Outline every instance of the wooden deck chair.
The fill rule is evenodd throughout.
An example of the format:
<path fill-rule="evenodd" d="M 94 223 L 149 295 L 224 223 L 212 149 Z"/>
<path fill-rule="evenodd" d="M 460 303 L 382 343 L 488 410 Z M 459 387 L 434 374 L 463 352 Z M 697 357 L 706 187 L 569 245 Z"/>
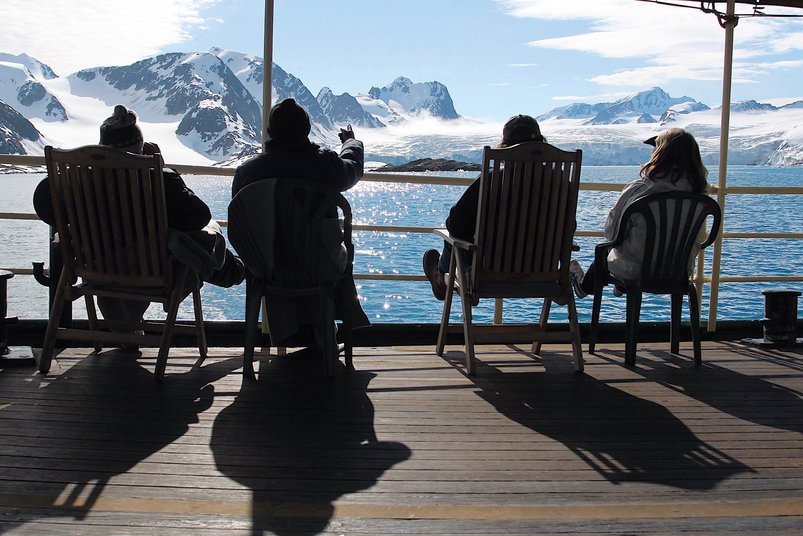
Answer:
<path fill-rule="evenodd" d="M 443 355 L 447 333 L 455 330 L 449 323 L 453 291 L 459 292 L 462 303 L 467 374 L 475 374 L 474 340 L 490 334 L 490 340 L 506 340 L 500 337 L 509 336 L 511 342 L 532 341 L 532 353 L 539 354 L 541 342 L 572 342 L 575 370 L 583 371 L 583 361 L 575 302 L 569 276 L 569 266 L 576 223 L 576 212 L 582 155 L 582 151 L 566 152 L 542 142 L 528 142 L 505 148 L 484 148 L 475 240 L 470 242 L 453 238 L 444 228 L 434 231 L 453 246 L 447 281 L 447 291 L 436 349 L 438 355 Z M 472 325 L 472 308 L 482 298 L 506 298 L 544 298 L 540 321 L 536 324 L 512 325 Z M 569 332 L 546 332 L 551 302 L 568 304 Z"/>
<path fill-rule="evenodd" d="M 341 279 L 352 276 L 354 249 L 351 239 L 352 225 L 352 212 L 348 201 L 338 192 L 313 181 L 298 179 L 275 178 L 257 181 L 243 188 L 229 203 L 228 238 L 249 271 L 246 283 L 246 328 L 243 363 L 245 376 L 254 377 L 253 363 L 260 305 L 263 297 L 267 298 L 266 314 L 271 328 L 271 344 L 277 344 L 277 326 L 292 332 L 311 315 L 315 329 L 324 346 L 323 367 L 326 375 L 331 375 L 339 358 L 335 327 L 336 285 Z M 349 318 L 343 318 L 343 336 L 346 367 L 352 369 L 352 330 Z M 337 270 L 330 259 L 339 255 L 343 265 Z M 334 231 L 336 240 L 325 232 Z M 342 217 L 342 233 L 338 217 Z"/>
<path fill-rule="evenodd" d="M 174 262 L 168 254 L 167 240 L 168 236 L 162 157 L 158 154 L 151 156 L 137 155 L 104 146 L 87 146 L 71 150 L 62 150 L 47 146 L 45 154 L 60 250 L 64 267 L 59 280 L 45 336 L 39 369 L 43 374 L 50 370 L 56 339 L 93 342 L 96 351 L 101 351 L 103 343 L 138 344 L 160 347 L 154 375 L 157 381 L 162 381 L 174 332 L 195 333 L 200 353 L 205 358 L 207 349 L 200 298 L 200 283 L 187 267 Z M 162 303 L 167 317 L 163 322 L 128 322 L 98 318 L 94 297 L 104 297 Z M 59 327 L 58 322 L 63 308 L 83 296 L 86 302 L 89 330 Z M 179 305 L 191 293 L 194 298 L 195 326 L 175 325 Z"/>
<path fill-rule="evenodd" d="M 715 200 L 707 195 L 677 191 L 652 194 L 636 200 L 626 208 L 620 219 L 614 239 L 597 245 L 595 249 L 595 285 L 589 341 L 589 353 L 594 354 L 603 288 L 610 282 L 624 289 L 626 294 L 626 328 L 625 363 L 632 366 L 635 361 L 642 293 L 671 294 L 670 339 L 670 351 L 675 354 L 679 353 L 680 321 L 683 296 L 687 294 L 689 301 L 690 324 L 695 365 L 701 365 L 699 297 L 689 274 L 689 259 L 707 219 L 712 218 L 711 228 L 698 247 L 703 249 L 715 241 L 721 222 L 721 209 Z M 618 278 L 609 272 L 607 258 L 610 250 L 621 244 L 633 230 L 636 218 L 643 232 L 644 243 L 654 246 L 644 248 L 641 273 L 639 279 L 629 280 Z"/>

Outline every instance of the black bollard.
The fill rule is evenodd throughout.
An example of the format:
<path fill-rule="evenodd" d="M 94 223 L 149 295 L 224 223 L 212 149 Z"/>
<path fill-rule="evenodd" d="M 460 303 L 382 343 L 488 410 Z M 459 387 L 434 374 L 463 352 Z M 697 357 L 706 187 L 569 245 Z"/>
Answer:
<path fill-rule="evenodd" d="M 764 336 L 764 340 L 781 346 L 786 345 L 794 345 L 796 342 L 798 299 L 802 292 L 786 289 L 771 289 L 762 291 L 765 297 L 765 317 L 762 321 Z"/>
<path fill-rule="evenodd" d="M 797 330 L 797 321 L 798 299 L 802 292 L 789 289 L 778 288 L 761 291 L 765 298 L 765 316 L 761 321 L 763 328 L 763 339 L 742 339 L 746 343 L 775 348 L 792 347 L 801 342 L 796 338 Z"/>

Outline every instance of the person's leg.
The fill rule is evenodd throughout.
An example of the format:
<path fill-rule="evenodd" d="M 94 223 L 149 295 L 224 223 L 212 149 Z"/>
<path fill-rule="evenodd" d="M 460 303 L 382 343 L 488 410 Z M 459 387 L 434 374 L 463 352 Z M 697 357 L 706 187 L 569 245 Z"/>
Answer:
<path fill-rule="evenodd" d="M 448 269 L 451 252 L 449 247 L 447 256 L 448 244 L 445 244 L 444 253 L 440 255 L 436 249 L 427 250 L 424 254 L 423 259 L 423 271 L 430 283 L 433 294 L 438 300 L 444 300 L 446 293 L 446 286 L 444 274 Z M 445 269 L 443 268 L 445 258 Z"/>
<path fill-rule="evenodd" d="M 582 290 L 588 294 L 594 294 L 595 274 L 596 269 L 593 261 L 588 267 L 581 281 L 580 286 Z"/>
<path fill-rule="evenodd" d="M 438 269 L 441 274 L 445 274 L 449 271 L 452 252 L 452 247 L 449 243 L 444 241 L 444 245 L 439 261 L 438 265 Z"/>
<path fill-rule="evenodd" d="M 149 302 L 136 300 L 129 300 L 116 298 L 100 297 L 97 298 L 97 304 L 102 314 L 104 319 L 115 321 L 137 322 L 142 321 L 144 314 L 150 304 Z M 119 347 L 130 350 L 139 350 L 139 344 L 123 344 Z M 133 332 L 139 334 L 145 334 L 141 329 Z"/>
<path fill-rule="evenodd" d="M 241 259 L 233 254 L 230 249 L 226 249 L 224 261 L 220 269 L 213 271 L 204 281 L 219 287 L 227 288 L 232 286 L 241 284 L 245 278 L 246 272 L 245 267 Z"/>
<path fill-rule="evenodd" d="M 582 298 L 594 294 L 595 274 L 596 270 L 593 261 L 589 266 L 585 273 L 577 260 L 572 258 L 569 269 L 571 282 L 576 296 Z"/>
<path fill-rule="evenodd" d="M 142 320 L 143 316 L 150 303 L 144 301 L 102 297 L 97 297 L 97 304 L 104 318 L 108 320 L 112 320 L 132 322 L 137 322 Z"/>

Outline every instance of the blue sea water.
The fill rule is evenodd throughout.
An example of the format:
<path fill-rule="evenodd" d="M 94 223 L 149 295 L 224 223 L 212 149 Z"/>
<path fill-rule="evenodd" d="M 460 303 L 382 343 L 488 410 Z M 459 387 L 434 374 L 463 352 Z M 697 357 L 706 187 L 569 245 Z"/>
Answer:
<path fill-rule="evenodd" d="M 355 223 L 408 226 L 442 226 L 448 210 L 463 191 L 463 187 L 429 185 L 364 182 L 345 194 L 353 208 Z M 441 304 L 432 297 L 428 282 L 357 280 L 362 305 L 372 322 L 440 322 Z M 374 232 L 355 232 L 355 273 L 421 274 L 421 256 L 426 249 L 441 247 L 437 238 L 431 234 Z M 723 243 L 722 276 L 761 275 L 803 275 L 803 242 L 796 240 L 761 239 L 757 240 L 731 239 Z M 786 232 L 803 233 L 803 203 L 800 195 L 729 195 L 727 199 L 725 229 L 732 232 Z M 31 261 L 47 261 L 47 226 L 37 221 L 5 221 L 0 229 L 0 266 L 7 268 L 29 267 Z M 763 298 L 760 290 L 782 286 L 802 290 L 802 283 L 723 283 L 720 287 L 718 319 L 754 319 L 763 317 Z M 733 186 L 803 186 L 803 168 L 783 168 L 748 166 L 731 166 L 728 173 L 728 185 Z M 47 291 L 29 276 L 18 275 L 9 282 L 9 314 L 25 318 L 45 318 L 47 311 Z M 206 284 L 202 290 L 205 316 L 209 319 L 243 319 L 245 285 L 223 290 Z M 185 182 L 210 205 L 214 218 L 226 219 L 232 178 L 211 176 L 185 176 Z M 601 230 L 607 212 L 617 198 L 618 192 L 580 191 L 578 210 L 578 230 Z M 5 212 L 32 212 L 31 195 L 42 175 L 33 174 L 10 174 L 0 176 L 3 187 Z M 638 166 L 586 166 L 581 174 L 584 182 L 625 183 L 637 178 Z M 541 303 L 534 300 L 510 300 L 504 304 L 506 322 L 528 321 L 537 317 Z M 668 300 L 663 297 L 647 297 L 642 310 L 642 319 L 668 321 Z M 607 295 L 603 301 L 603 321 L 623 321 L 625 300 Z M 596 238 L 578 237 L 581 250 L 575 255 L 584 267 L 591 261 Z M 475 314 L 478 321 L 491 321 L 493 307 L 492 300 L 484 300 Z M 590 317 L 591 299 L 578 300 L 579 319 L 585 323 Z M 703 319 L 707 316 L 709 288 L 705 286 L 703 300 Z M 552 316 L 557 321 L 565 321 L 564 308 L 557 307 Z M 473 178 L 477 173 L 441 173 L 439 174 Z M 453 309 L 453 321 L 459 320 L 459 306 Z M 709 182 L 716 184 L 716 171 L 709 176 Z M 76 308 L 76 317 L 83 316 L 82 308 Z M 187 306 L 181 315 L 192 316 Z"/>

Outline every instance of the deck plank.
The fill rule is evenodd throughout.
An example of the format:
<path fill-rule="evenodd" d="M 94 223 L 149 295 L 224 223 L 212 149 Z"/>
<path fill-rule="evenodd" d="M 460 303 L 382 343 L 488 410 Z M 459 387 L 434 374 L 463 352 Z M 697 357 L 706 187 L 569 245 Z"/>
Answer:
<path fill-rule="evenodd" d="M 521 346 L 481 346 L 476 378 L 463 374 L 462 352 L 455 348 L 439 359 L 430 347 L 359 348 L 355 353 L 356 373 L 340 370 L 332 380 L 322 378 L 318 361 L 307 350 L 260 362 L 260 380 L 243 383 L 238 349 L 213 349 L 203 363 L 192 349 L 173 348 L 164 385 L 153 384 L 155 350 L 147 349 L 142 356 L 111 350 L 94 356 L 81 349 L 62 352 L 46 377 L 27 369 L 0 370 L 0 532 L 14 534 L 151 534 L 154 526 L 166 534 L 528 534 L 539 533 L 758 534 L 799 534 L 803 521 L 803 360 L 799 351 L 766 350 L 733 343 L 704 342 L 704 365 L 697 370 L 683 345 L 680 356 L 671 355 L 666 344 L 643 344 L 635 368 L 624 367 L 622 346 L 608 346 L 587 357 L 585 375 L 573 372 L 570 346 L 548 345 L 540 358 L 531 358 Z"/>

